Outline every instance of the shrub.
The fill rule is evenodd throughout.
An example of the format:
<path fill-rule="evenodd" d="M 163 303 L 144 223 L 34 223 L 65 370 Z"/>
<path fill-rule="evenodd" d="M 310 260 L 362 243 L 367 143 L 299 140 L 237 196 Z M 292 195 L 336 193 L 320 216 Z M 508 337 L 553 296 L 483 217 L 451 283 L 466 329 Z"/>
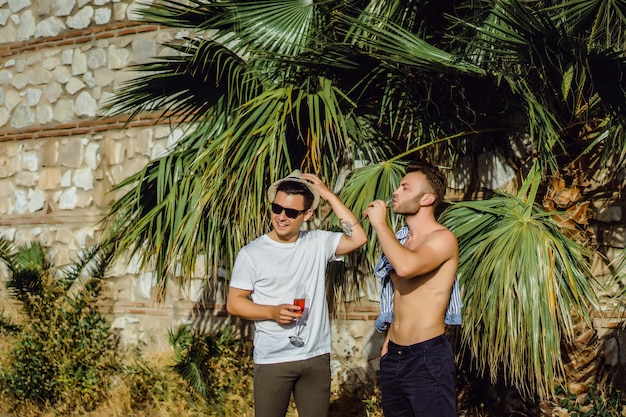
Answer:
<path fill-rule="evenodd" d="M 3 393 L 13 401 L 16 407 L 52 407 L 61 412 L 77 409 L 91 410 L 106 396 L 108 378 L 115 368 L 114 353 L 116 344 L 105 316 L 99 312 L 92 302 L 99 293 L 101 278 L 110 258 L 101 248 L 93 248 L 67 269 L 57 271 L 59 278 L 55 277 L 53 267 L 44 248 L 38 243 L 15 247 L 0 237 L 0 257 L 7 265 L 11 274 L 7 286 L 11 295 L 21 303 L 24 324 L 15 331 L 12 345 L 0 371 L 0 383 Z M 76 280 L 83 274 L 83 281 Z"/>

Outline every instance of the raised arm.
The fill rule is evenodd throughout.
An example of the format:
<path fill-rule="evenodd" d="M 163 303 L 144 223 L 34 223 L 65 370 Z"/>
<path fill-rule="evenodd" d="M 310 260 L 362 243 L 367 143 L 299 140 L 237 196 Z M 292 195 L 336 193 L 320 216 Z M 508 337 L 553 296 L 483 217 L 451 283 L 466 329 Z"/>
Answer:
<path fill-rule="evenodd" d="M 404 245 L 400 244 L 386 221 L 386 213 L 387 209 L 383 200 L 376 200 L 370 204 L 365 212 L 377 234 L 378 242 L 398 277 L 408 279 L 429 273 L 440 267 L 449 260 L 457 260 L 458 244 L 455 235 L 444 227 L 433 223 L 429 226 L 429 230 L 411 230 L 411 235 Z"/>
<path fill-rule="evenodd" d="M 314 184 L 320 193 L 320 197 L 328 203 L 335 214 L 339 219 L 346 220 L 353 224 L 352 233 L 351 237 L 344 235 L 341 239 L 335 254 L 338 256 L 344 255 L 357 249 L 366 243 L 367 237 L 365 231 L 352 211 L 330 190 L 317 175 L 308 173 L 303 173 L 302 178 Z"/>

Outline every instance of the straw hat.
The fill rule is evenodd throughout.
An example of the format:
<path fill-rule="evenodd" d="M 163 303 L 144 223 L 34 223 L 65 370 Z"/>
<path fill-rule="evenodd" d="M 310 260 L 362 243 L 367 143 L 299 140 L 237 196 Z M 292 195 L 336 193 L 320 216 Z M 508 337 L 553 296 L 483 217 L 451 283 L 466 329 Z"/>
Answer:
<path fill-rule="evenodd" d="M 302 183 L 309 189 L 312 194 L 314 198 L 310 209 L 315 210 L 319 204 L 320 198 L 319 191 L 313 184 L 302 178 L 300 170 L 294 170 L 290 175 L 273 183 L 268 189 L 267 194 L 270 202 L 274 201 L 277 191 L 278 185 L 284 181 L 288 181 Z"/>

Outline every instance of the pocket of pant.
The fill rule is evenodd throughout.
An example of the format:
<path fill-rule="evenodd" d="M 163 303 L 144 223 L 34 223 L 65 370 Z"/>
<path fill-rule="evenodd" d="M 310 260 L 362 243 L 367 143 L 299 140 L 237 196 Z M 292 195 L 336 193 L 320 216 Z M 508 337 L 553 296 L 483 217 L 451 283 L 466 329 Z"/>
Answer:
<path fill-rule="evenodd" d="M 437 349 L 439 350 L 426 352 L 425 357 L 425 363 L 429 373 L 433 379 L 439 381 L 443 377 L 444 377 L 450 372 L 454 373 L 455 368 L 454 361 L 454 356 L 450 354 L 447 349 Z"/>

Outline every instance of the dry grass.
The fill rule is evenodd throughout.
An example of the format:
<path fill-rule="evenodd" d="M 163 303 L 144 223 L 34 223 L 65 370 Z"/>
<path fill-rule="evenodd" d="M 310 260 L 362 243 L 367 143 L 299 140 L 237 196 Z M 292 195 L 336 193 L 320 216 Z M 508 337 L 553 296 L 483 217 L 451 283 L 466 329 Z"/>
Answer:
<path fill-rule="evenodd" d="M 210 404 L 198 397 L 183 379 L 170 369 L 175 359 L 169 354 L 162 353 L 142 358 L 141 363 L 127 363 L 121 373 L 112 376 L 105 401 L 92 411 L 77 410 L 49 409 L 43 409 L 31 404 L 13 404 L 0 397 L 0 417 L 57 417 L 61 416 L 76 417 L 248 417 L 254 417 L 251 374 L 248 378 L 238 378 L 241 383 L 237 386 L 230 386 L 227 393 L 221 396 L 219 404 Z M 379 403 L 380 393 L 370 387 L 359 392 L 332 393 L 329 417 L 382 417 Z M 226 379 L 216 384 L 232 384 L 232 375 L 241 372 L 246 366 L 231 360 L 222 360 L 217 366 L 222 367 L 217 374 Z M 297 417 L 297 412 L 292 402 L 287 417 Z"/>

